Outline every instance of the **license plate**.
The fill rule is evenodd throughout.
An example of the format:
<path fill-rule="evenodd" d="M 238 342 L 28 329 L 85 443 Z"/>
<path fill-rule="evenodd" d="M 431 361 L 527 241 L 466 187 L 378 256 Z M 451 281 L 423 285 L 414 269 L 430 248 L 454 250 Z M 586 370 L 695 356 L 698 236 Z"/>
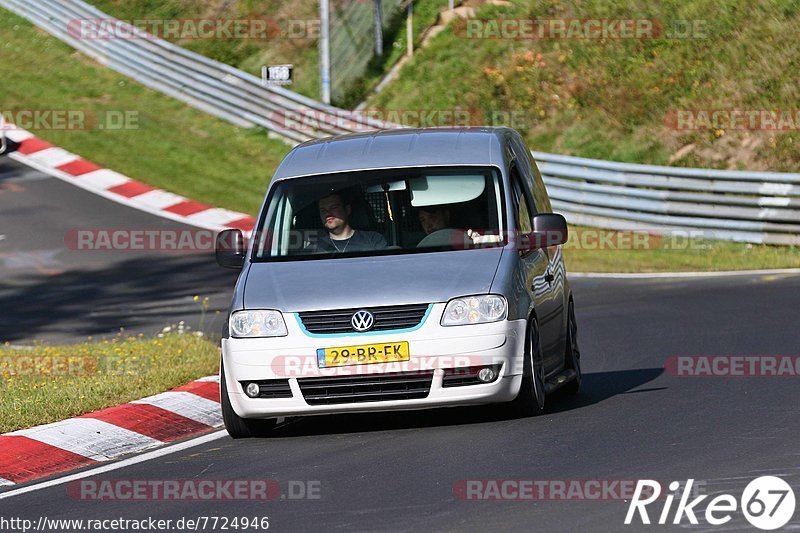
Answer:
<path fill-rule="evenodd" d="M 410 357 L 408 341 L 338 347 L 321 349 L 317 350 L 318 365 L 320 368 L 352 365 L 408 361 Z"/>

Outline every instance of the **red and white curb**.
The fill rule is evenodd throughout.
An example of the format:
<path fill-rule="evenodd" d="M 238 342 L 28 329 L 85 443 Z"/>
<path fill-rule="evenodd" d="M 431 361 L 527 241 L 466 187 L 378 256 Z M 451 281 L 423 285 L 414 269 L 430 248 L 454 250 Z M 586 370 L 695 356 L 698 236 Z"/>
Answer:
<path fill-rule="evenodd" d="M 198 227 L 215 230 L 230 228 L 236 228 L 246 232 L 252 231 L 255 221 L 253 216 L 196 202 L 176 194 L 155 188 L 108 169 L 99 166 L 59 147 L 54 146 L 23 129 L 14 127 L 5 132 L 8 138 L 20 144 L 18 150 L 9 154 L 8 157 L 57 178 L 127 206 L 159 216 Z"/>
<path fill-rule="evenodd" d="M 219 399 L 219 376 L 209 376 L 169 391 L 128 403 L 65 420 L 0 435 L 0 486 L 9 486 L 118 458 L 122 456 L 155 448 L 185 437 L 208 432 L 223 425 Z"/>

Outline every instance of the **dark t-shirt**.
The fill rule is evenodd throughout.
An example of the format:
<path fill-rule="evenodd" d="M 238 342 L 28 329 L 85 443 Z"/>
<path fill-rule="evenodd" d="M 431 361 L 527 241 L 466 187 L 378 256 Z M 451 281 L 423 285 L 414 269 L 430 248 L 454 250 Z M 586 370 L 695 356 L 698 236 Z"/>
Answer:
<path fill-rule="evenodd" d="M 329 253 L 359 251 L 367 251 L 384 249 L 387 245 L 385 238 L 380 234 L 376 232 L 355 230 L 352 236 L 348 239 L 333 241 L 327 232 L 320 233 L 316 243 L 311 243 L 306 249 L 313 252 Z"/>

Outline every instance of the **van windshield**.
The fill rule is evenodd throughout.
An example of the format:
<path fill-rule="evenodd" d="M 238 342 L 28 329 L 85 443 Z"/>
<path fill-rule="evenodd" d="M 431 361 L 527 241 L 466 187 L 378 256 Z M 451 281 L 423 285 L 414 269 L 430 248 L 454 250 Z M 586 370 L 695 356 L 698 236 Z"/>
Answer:
<path fill-rule="evenodd" d="M 504 245 L 502 195 L 498 169 L 492 167 L 432 168 L 420 168 L 364 171 L 332 174 L 283 180 L 272 189 L 265 212 L 254 235 L 256 241 L 253 260 L 258 261 L 298 260 L 465 250 Z"/>

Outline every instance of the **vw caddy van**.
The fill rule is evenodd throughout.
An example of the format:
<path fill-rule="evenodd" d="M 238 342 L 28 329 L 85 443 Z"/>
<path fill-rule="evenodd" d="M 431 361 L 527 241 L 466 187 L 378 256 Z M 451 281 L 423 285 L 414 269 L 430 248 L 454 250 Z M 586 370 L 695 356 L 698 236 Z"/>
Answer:
<path fill-rule="evenodd" d="M 575 394 L 582 383 L 573 298 L 566 278 L 561 246 L 568 238 L 564 216 L 554 214 L 538 168 L 520 135 L 510 128 L 438 128 L 390 130 L 340 136 L 307 142 L 294 148 L 280 164 L 271 182 L 255 228 L 248 240 L 238 229 L 218 234 L 216 257 L 221 266 L 241 269 L 221 343 L 221 402 L 226 428 L 232 437 L 246 437 L 268 431 L 280 417 L 502 403 L 522 417 L 543 411 L 547 395 L 561 386 Z"/>

